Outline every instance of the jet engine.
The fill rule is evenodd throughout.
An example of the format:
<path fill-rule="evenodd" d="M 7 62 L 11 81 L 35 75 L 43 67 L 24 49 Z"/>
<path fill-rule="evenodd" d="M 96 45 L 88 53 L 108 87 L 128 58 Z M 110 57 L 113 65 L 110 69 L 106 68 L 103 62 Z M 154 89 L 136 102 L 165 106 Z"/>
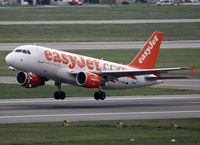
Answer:
<path fill-rule="evenodd" d="M 80 86 L 82 86 L 88 88 L 97 88 L 102 85 L 102 80 L 101 76 L 98 75 L 90 72 L 79 72 L 76 77 L 76 83 Z"/>
<path fill-rule="evenodd" d="M 24 86 L 26 88 L 32 88 L 37 87 L 41 85 L 44 85 L 45 84 L 44 80 L 40 79 L 42 78 L 37 75 L 32 74 L 34 73 L 28 72 L 30 73 L 24 72 L 18 72 L 16 78 L 17 82 L 20 86 Z"/>

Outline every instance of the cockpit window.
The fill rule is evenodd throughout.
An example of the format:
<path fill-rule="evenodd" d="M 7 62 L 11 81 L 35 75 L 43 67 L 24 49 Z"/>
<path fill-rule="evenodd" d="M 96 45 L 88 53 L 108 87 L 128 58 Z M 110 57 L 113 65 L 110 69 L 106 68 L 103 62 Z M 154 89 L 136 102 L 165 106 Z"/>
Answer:
<path fill-rule="evenodd" d="M 28 54 L 31 55 L 31 52 L 28 50 L 16 49 L 15 52 L 20 53 Z"/>
<path fill-rule="evenodd" d="M 18 49 L 16 50 L 14 51 L 16 52 L 22 52 L 22 49 Z"/>
<path fill-rule="evenodd" d="M 31 54 L 29 50 L 26 51 L 28 52 L 26 53 Z"/>
<path fill-rule="evenodd" d="M 21 50 L 23 51 L 21 52 L 26 54 L 27 53 L 26 50 Z"/>

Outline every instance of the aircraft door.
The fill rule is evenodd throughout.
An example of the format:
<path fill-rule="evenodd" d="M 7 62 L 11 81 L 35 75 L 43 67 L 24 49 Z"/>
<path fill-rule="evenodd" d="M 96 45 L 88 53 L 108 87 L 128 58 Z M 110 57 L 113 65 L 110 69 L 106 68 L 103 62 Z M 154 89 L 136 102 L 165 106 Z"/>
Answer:
<path fill-rule="evenodd" d="M 45 62 L 44 57 L 44 52 L 42 47 L 36 46 L 35 45 L 35 49 L 37 53 L 36 56 L 36 64 L 35 64 L 37 69 L 34 70 L 34 74 L 35 73 L 39 75 L 44 76 L 46 75 L 46 70 L 47 72 L 46 64 L 43 62 Z"/>
<path fill-rule="evenodd" d="M 44 63 L 44 56 L 43 49 L 39 47 L 37 48 L 38 52 L 38 63 Z"/>

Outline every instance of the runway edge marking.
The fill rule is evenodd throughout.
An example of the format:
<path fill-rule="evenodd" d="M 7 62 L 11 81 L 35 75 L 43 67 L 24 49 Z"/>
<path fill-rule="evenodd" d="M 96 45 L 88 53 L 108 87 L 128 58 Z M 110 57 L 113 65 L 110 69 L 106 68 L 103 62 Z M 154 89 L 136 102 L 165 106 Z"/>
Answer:
<path fill-rule="evenodd" d="M 110 115 L 137 115 L 152 114 L 169 114 L 184 113 L 200 113 L 200 110 L 189 111 L 185 110 L 187 111 L 169 111 L 153 112 L 129 112 L 113 113 L 95 113 L 79 114 L 60 114 L 44 115 L 26 115 L 22 116 L 24 115 L 18 116 L 0 116 L 0 119 L 17 118 L 27 118 L 42 117 L 63 117 L 78 116 L 95 116 Z"/>

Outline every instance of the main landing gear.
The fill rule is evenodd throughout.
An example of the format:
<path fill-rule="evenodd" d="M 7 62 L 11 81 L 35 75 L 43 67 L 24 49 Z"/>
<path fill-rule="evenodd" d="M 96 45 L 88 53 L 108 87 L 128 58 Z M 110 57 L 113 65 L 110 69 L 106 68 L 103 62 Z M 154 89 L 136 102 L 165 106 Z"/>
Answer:
<path fill-rule="evenodd" d="M 104 100 L 106 98 L 106 94 L 104 92 L 100 91 L 94 93 L 94 97 L 96 100 L 100 100 L 98 99 Z"/>
<path fill-rule="evenodd" d="M 61 99 L 61 100 L 65 99 L 66 95 L 64 94 L 66 93 L 61 90 L 61 82 L 55 82 L 55 87 L 56 85 L 58 89 L 59 90 L 54 93 L 54 98 L 57 100 Z M 94 98 L 97 100 L 104 100 L 106 98 L 106 94 L 99 89 L 100 90 L 94 93 Z"/>
<path fill-rule="evenodd" d="M 65 96 L 65 92 L 61 91 L 61 83 L 59 82 L 55 82 L 55 86 L 59 87 L 58 88 L 58 92 L 57 90 L 54 94 L 54 97 L 56 100 L 61 99 L 61 100 L 65 99 L 66 95 Z"/>

